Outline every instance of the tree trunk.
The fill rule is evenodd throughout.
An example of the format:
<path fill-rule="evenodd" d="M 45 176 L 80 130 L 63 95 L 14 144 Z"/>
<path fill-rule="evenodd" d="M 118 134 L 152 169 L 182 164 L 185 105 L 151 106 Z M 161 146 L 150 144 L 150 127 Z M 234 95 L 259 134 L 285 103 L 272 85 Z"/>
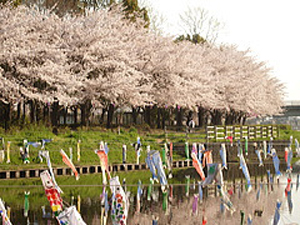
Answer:
<path fill-rule="evenodd" d="M 11 105 L 9 102 L 8 104 L 4 104 L 5 108 L 5 117 L 4 115 L 5 121 L 4 125 L 5 127 L 5 131 L 9 130 L 10 126 L 11 118 Z"/>
<path fill-rule="evenodd" d="M 140 107 L 136 107 L 132 106 L 132 115 L 131 113 L 132 116 L 133 124 L 137 124 L 137 118 L 140 111 Z"/>
<path fill-rule="evenodd" d="M 99 120 L 100 124 L 103 124 L 104 122 L 104 117 L 106 112 L 107 112 L 106 108 L 103 108 L 102 111 L 100 119 L 100 122 Z"/>
<path fill-rule="evenodd" d="M 89 125 L 90 111 L 92 106 L 91 104 L 91 100 L 87 100 L 82 104 L 80 104 L 81 114 L 81 125 L 84 126 L 85 126 Z"/>
<path fill-rule="evenodd" d="M 151 111 L 150 106 L 145 106 L 144 115 L 144 120 L 150 127 L 151 125 L 151 116 L 150 111 L 150 109 Z"/>
<path fill-rule="evenodd" d="M 48 126 L 52 123 L 49 122 L 51 121 L 50 108 L 51 105 L 49 103 L 45 103 L 43 106 L 43 119 L 44 123 Z"/>
<path fill-rule="evenodd" d="M 161 109 L 162 117 L 162 122 L 161 120 L 162 124 L 162 129 L 164 129 L 166 125 L 166 109 L 164 108 Z"/>
<path fill-rule="evenodd" d="M 242 117 L 242 125 L 245 125 L 247 117 L 247 115 L 245 113 Z"/>
<path fill-rule="evenodd" d="M 73 113 L 74 111 L 74 123 L 76 126 L 78 122 L 77 119 L 78 113 L 77 106 L 74 106 Z"/>
<path fill-rule="evenodd" d="M 157 128 L 160 129 L 161 127 L 160 123 L 161 121 L 161 108 L 157 107 Z"/>
<path fill-rule="evenodd" d="M 35 111 L 35 104 L 33 100 L 31 100 L 29 101 L 30 107 L 30 123 L 35 123 L 36 122 Z"/>
<path fill-rule="evenodd" d="M 222 125 L 222 119 L 221 121 L 222 115 L 222 114 L 220 110 L 214 110 L 211 112 L 212 118 L 212 124 L 215 125 Z"/>
<path fill-rule="evenodd" d="M 204 127 L 205 123 L 205 109 L 201 106 L 199 106 L 198 109 L 198 123 L 199 127 Z"/>
<path fill-rule="evenodd" d="M 26 114 L 26 102 L 24 99 L 23 104 L 23 109 L 22 122 L 21 120 L 22 128 L 25 124 Z"/>
<path fill-rule="evenodd" d="M 67 115 L 68 107 L 64 107 L 64 125 L 68 124 L 67 123 Z"/>
<path fill-rule="evenodd" d="M 47 120 L 46 122 L 47 118 L 47 104 L 48 103 L 44 104 L 43 109 L 43 120 L 46 125 Z"/>
<path fill-rule="evenodd" d="M 52 103 L 51 119 L 51 122 L 53 126 L 57 126 L 58 124 L 58 117 L 59 107 L 59 103 L 60 102 L 56 101 Z"/>
<path fill-rule="evenodd" d="M 114 105 L 112 104 L 109 105 L 108 114 L 107 123 L 106 127 L 109 128 L 111 128 L 112 118 L 113 120 L 114 109 Z"/>
<path fill-rule="evenodd" d="M 243 115 L 242 112 L 238 112 L 237 121 L 237 122 L 240 126 L 242 123 L 242 119 Z"/>
<path fill-rule="evenodd" d="M 41 109 L 40 102 L 36 101 L 35 102 L 35 119 L 37 123 L 41 120 L 41 115 L 40 117 L 41 113 Z"/>
<path fill-rule="evenodd" d="M 176 116 L 177 126 L 182 126 L 183 125 L 182 121 L 183 123 L 182 119 L 183 121 L 182 117 L 183 111 L 181 107 L 179 109 L 179 106 L 176 106 Z"/>
<path fill-rule="evenodd" d="M 17 114 L 16 118 L 17 124 L 19 124 L 21 115 L 21 102 L 18 102 L 17 107 Z"/>
<path fill-rule="evenodd" d="M 225 120 L 225 125 L 233 125 L 234 123 L 235 111 L 234 110 L 230 110 L 226 115 Z"/>
<path fill-rule="evenodd" d="M 86 126 L 87 122 L 86 124 L 86 104 L 80 104 L 81 116 L 81 126 Z"/>

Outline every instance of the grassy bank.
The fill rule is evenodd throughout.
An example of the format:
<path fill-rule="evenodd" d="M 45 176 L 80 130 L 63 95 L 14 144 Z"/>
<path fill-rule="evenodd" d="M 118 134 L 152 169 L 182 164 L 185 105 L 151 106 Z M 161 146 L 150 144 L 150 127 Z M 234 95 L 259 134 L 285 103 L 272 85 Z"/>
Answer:
<path fill-rule="evenodd" d="M 99 164 L 99 160 L 94 150 L 99 148 L 99 142 L 103 141 L 108 143 L 109 150 L 109 162 L 113 164 L 116 163 L 122 163 L 122 145 L 127 144 L 127 163 L 133 163 L 136 161 L 134 148 L 131 144 L 136 142 L 138 135 L 141 139 L 142 147 L 140 162 L 144 162 L 146 155 L 146 146 L 150 145 L 152 149 L 161 150 L 166 137 L 164 131 L 152 129 L 146 127 L 138 129 L 134 128 L 122 128 L 118 131 L 117 129 L 107 129 L 100 127 L 96 127 L 86 128 L 84 127 L 73 130 L 67 127 L 58 129 L 56 134 L 52 133 L 53 129 L 40 125 L 30 125 L 22 129 L 14 128 L 7 132 L 0 130 L 0 137 L 4 137 L 6 146 L 8 141 L 11 141 L 10 153 L 11 163 L 7 165 L 6 161 L 0 164 L 0 171 L 11 169 L 14 170 L 18 169 L 41 168 L 39 167 L 47 168 L 46 162 L 40 163 L 38 156 L 39 147 L 35 148 L 30 145 L 30 159 L 31 163 L 24 165 L 20 155 L 20 149 L 23 145 L 23 140 L 26 139 L 31 142 L 39 142 L 43 139 L 52 139 L 52 142 L 46 144 L 46 150 L 49 150 L 52 164 L 55 167 L 64 165 L 58 150 L 63 149 L 69 155 L 69 148 L 73 148 L 73 161 L 75 165 L 84 165 Z M 291 130 L 288 126 L 281 126 L 279 139 L 287 140 L 292 136 L 300 141 L 300 132 Z M 179 143 L 182 144 L 186 141 L 186 134 L 183 132 L 173 132 L 169 131 L 167 135 L 168 140 L 172 141 L 175 145 Z M 197 133 L 190 133 L 187 138 L 190 143 L 195 142 L 204 142 L 204 131 Z M 76 148 L 78 139 L 80 141 L 81 157 L 80 161 L 77 161 L 77 153 Z M 184 159 L 183 156 L 174 151 L 174 160 Z"/>
<path fill-rule="evenodd" d="M 101 128 L 92 128 L 88 129 L 84 128 L 79 128 L 75 131 L 65 128 L 59 129 L 57 135 L 52 132 L 51 128 L 47 128 L 43 126 L 30 126 L 22 130 L 14 129 L 7 133 L 0 132 L 0 136 L 5 139 L 5 144 L 9 141 L 11 142 L 10 153 L 11 163 L 9 164 L 4 163 L 0 164 L 0 170 L 8 169 L 29 168 L 46 167 L 45 163 L 40 164 L 38 156 L 39 147 L 35 148 L 30 145 L 30 164 L 24 165 L 20 155 L 20 147 L 23 147 L 23 140 L 26 139 L 31 142 L 39 142 L 43 139 L 52 139 L 52 142 L 46 144 L 46 150 L 49 150 L 51 161 L 53 166 L 59 166 L 64 165 L 59 154 L 60 149 L 63 149 L 69 156 L 69 148 L 73 148 L 73 161 L 75 165 L 80 165 L 99 164 L 99 160 L 97 156 L 94 152 L 95 149 L 99 149 L 99 142 L 103 141 L 108 143 L 109 150 L 109 163 L 122 163 L 122 145 L 127 144 L 127 162 L 132 163 L 136 161 L 134 148 L 131 144 L 136 142 L 138 136 L 140 136 L 143 147 L 143 151 L 141 153 L 140 161 L 144 161 L 146 154 L 145 150 L 147 145 L 150 145 L 152 149 L 160 150 L 164 139 L 158 138 L 162 135 L 158 133 L 152 135 L 151 132 L 142 131 L 138 132 L 138 130 L 134 128 L 126 129 L 121 129 L 120 133 L 115 129 L 108 130 Z M 79 163 L 77 160 L 77 153 L 76 148 L 78 139 L 80 141 L 81 157 Z"/>

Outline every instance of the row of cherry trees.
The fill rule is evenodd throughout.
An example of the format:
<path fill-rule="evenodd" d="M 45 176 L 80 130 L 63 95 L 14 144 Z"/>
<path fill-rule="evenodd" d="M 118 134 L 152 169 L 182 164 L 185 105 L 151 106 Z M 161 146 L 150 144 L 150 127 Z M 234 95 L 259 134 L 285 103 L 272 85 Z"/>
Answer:
<path fill-rule="evenodd" d="M 20 119 L 21 106 L 28 103 L 32 112 L 31 117 L 48 118 L 56 126 L 57 114 L 62 107 L 81 108 L 81 121 L 85 124 L 91 111 L 100 108 L 108 112 L 108 127 L 112 120 L 114 111 L 118 108 L 125 106 L 132 107 L 133 117 L 143 108 L 145 121 L 151 121 L 149 109 L 158 108 L 156 119 L 163 121 L 165 108 L 188 109 L 201 113 L 209 111 L 215 123 L 219 123 L 221 117 L 225 115 L 228 122 L 234 122 L 236 115 L 245 114 L 254 114 L 261 115 L 278 113 L 282 104 L 283 86 L 278 80 L 270 75 L 270 70 L 263 62 L 259 62 L 249 55 L 249 51 L 238 51 L 235 46 L 224 46 L 198 45 L 185 41 L 175 43 L 171 37 L 164 37 L 153 34 L 145 26 L 144 22 L 138 20 L 133 23 L 124 18 L 124 11 L 118 6 L 109 9 L 91 12 L 84 16 L 69 16 L 60 17 L 48 11 L 42 12 L 22 6 L 15 8 L 1 5 L 0 14 L 0 97 L 3 117 L 5 121 L 9 120 L 12 107 L 18 104 L 16 116 Z M 181 113 L 179 113 L 179 125 L 181 122 Z M 199 117 L 199 123 L 204 120 Z"/>

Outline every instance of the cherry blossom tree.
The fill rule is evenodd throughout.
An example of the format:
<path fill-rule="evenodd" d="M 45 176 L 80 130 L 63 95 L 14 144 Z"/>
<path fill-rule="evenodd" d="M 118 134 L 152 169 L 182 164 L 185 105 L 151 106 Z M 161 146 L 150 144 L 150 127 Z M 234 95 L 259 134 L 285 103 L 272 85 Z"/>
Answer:
<path fill-rule="evenodd" d="M 0 89 L 0 101 L 6 105 L 29 101 L 33 112 L 40 105 L 48 106 L 52 103 L 52 124 L 56 125 L 57 115 L 62 108 L 72 107 L 76 113 L 78 106 L 81 110 L 81 121 L 84 126 L 90 114 L 100 108 L 108 115 L 107 127 L 110 127 L 114 113 L 117 108 L 131 107 L 136 121 L 136 115 L 142 110 L 148 115 L 151 108 L 156 110 L 157 127 L 163 127 L 168 112 L 179 112 L 178 122 L 182 120 L 182 109 L 197 111 L 205 110 L 211 113 L 214 123 L 219 123 L 222 116 L 230 116 L 254 114 L 262 115 L 278 113 L 282 104 L 283 86 L 278 80 L 270 75 L 270 70 L 263 62 L 259 62 L 249 55 L 249 51 L 238 51 L 235 46 L 216 46 L 203 44 L 197 45 L 187 41 L 174 43 L 172 37 L 163 37 L 149 31 L 142 18 L 136 17 L 134 23 L 127 19 L 121 6 L 111 6 L 110 8 L 88 12 L 84 15 L 60 17 L 48 10 L 41 11 L 23 6 L 15 8 L 1 5 L 0 12 L 0 78 L 1 82 Z M 147 123 L 151 120 L 147 116 Z"/>

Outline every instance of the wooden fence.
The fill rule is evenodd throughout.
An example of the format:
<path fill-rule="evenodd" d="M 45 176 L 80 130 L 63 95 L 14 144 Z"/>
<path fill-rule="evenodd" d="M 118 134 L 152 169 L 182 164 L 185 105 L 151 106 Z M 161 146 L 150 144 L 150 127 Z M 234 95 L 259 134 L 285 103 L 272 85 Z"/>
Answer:
<path fill-rule="evenodd" d="M 195 127 L 197 128 L 191 128 L 187 126 L 165 126 L 164 130 L 165 138 L 170 140 L 170 141 L 178 139 L 184 139 L 187 141 L 190 139 L 197 139 L 200 141 L 207 141 L 205 142 L 214 141 L 220 141 L 225 140 L 226 136 L 232 136 L 236 140 L 243 140 L 246 136 L 250 140 L 259 140 L 268 139 L 271 137 L 275 139 L 278 139 L 280 135 L 279 131 L 279 127 L 276 125 L 263 125 L 235 126 L 206 126 L 206 129 Z"/>
<path fill-rule="evenodd" d="M 206 140 L 208 141 L 212 141 L 225 140 L 226 136 L 231 136 L 236 140 L 243 140 L 244 138 L 248 138 L 249 140 L 260 139 L 269 139 L 270 137 L 274 138 L 278 138 L 280 134 L 279 127 L 276 125 L 255 125 L 251 126 L 207 126 L 206 129 Z"/>
<path fill-rule="evenodd" d="M 35 178 L 39 177 L 42 172 L 46 170 L 48 170 L 48 168 L 44 167 L 43 169 L 42 167 L 37 169 L 32 169 L 14 170 L 0 171 L 0 180 L 3 179 L 9 179 L 30 178 Z M 109 169 L 112 173 L 117 172 L 124 172 L 133 171 L 146 170 L 150 169 L 146 163 L 142 163 L 140 164 L 113 164 L 109 165 Z M 76 166 L 76 170 L 77 170 L 79 174 L 88 174 L 101 173 L 101 166 L 99 165 L 87 165 L 85 166 Z M 56 167 L 58 168 L 53 168 L 53 173 L 57 176 L 71 175 L 71 169 L 67 167 Z M 188 168 L 193 166 L 191 161 L 181 160 L 177 160 L 179 161 L 173 161 L 173 163 L 172 167 L 175 168 Z"/>

